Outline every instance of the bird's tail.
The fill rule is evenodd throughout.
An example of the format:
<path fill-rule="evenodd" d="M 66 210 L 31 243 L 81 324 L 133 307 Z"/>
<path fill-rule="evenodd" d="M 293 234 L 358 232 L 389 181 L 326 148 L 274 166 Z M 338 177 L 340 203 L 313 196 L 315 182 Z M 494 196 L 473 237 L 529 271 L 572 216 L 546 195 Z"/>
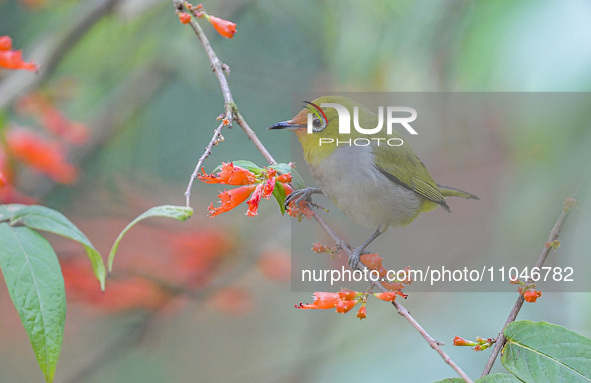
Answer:
<path fill-rule="evenodd" d="M 478 197 L 470 193 L 457 189 L 445 186 L 440 185 L 436 185 L 439 187 L 441 194 L 445 197 L 449 197 L 449 196 L 466 198 L 471 199 L 479 199 Z"/>

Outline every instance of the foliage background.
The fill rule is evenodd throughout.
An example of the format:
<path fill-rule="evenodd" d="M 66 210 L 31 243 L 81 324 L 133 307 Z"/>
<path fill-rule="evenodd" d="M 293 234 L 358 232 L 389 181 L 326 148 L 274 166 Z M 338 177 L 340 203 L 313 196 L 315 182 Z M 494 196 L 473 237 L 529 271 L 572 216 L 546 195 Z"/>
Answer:
<path fill-rule="evenodd" d="M 214 219 L 205 218 L 208 202 L 216 200 L 217 188 L 197 184 L 192 201 L 196 214 L 187 224 L 155 222 L 134 229 L 120 248 L 112 280 L 143 272 L 176 282 L 175 253 L 199 258 L 218 251 L 215 265 L 203 269 L 198 284 L 176 298 L 149 295 L 132 283 L 125 296 L 142 304 L 111 306 L 103 302 L 117 298 L 108 289 L 100 305 L 77 297 L 70 289 L 64 346 L 55 382 L 258 381 L 434 381 L 454 373 L 388 305 L 369 302 L 367 320 L 325 312 L 295 311 L 292 304 L 310 301 L 309 294 L 293 293 L 282 275 L 262 273 L 260 254 L 282 255 L 289 251 L 290 220 L 278 216 L 274 203 L 263 204 L 256 219 L 244 217 L 241 208 Z M 204 25 L 217 54 L 231 69 L 230 86 L 242 114 L 279 161 L 291 161 L 291 147 L 286 135 L 264 130 L 269 125 L 291 117 L 291 94 L 295 91 L 434 91 L 587 92 L 591 85 L 591 5 L 584 1 L 439 1 L 280 1 L 220 1 L 203 4 L 210 13 L 238 23 L 238 33 L 228 41 Z M 104 254 L 125 223 L 151 205 L 182 203 L 186 181 L 214 129 L 223 101 L 206 58 L 190 28 L 180 25 L 170 1 L 121 1 L 68 51 L 42 88 L 67 88 L 71 95 L 59 108 L 71 119 L 86 123 L 93 133 L 89 145 L 70 154 L 82 173 L 76 185 L 59 187 L 30 173 L 20 177 L 20 190 L 71 217 Z M 453 226 L 444 212 L 429 213 L 398 235 L 394 229 L 388 235 L 398 239 L 397 250 L 405 252 L 441 251 L 447 248 L 463 257 L 475 252 L 511 253 L 533 264 L 559 212 L 563 198 L 572 192 L 589 163 L 591 138 L 587 115 L 578 126 L 548 126 L 533 120 L 510 126 L 497 125 L 477 134 L 455 130 L 433 132 L 432 141 L 416 149 L 435 177 L 468 189 L 481 197 L 479 204 L 453 204 Z M 478 377 L 489 354 L 451 347 L 453 335 L 495 337 L 517 297 L 514 293 L 414 293 L 405 304 L 432 336 L 446 343 L 446 350 L 471 377 Z M 59 38 L 75 20 L 101 1 L 5 1 L 0 1 L 0 35 L 9 35 L 26 56 L 35 59 L 52 38 Z M 3 381 L 41 381 L 42 377 L 8 294 L 1 288 L 0 375 Z M 547 320 L 591 336 L 589 292 L 547 293 L 534 305 L 525 305 L 518 319 Z M 590 209 L 586 190 L 581 205 L 566 224 L 559 253 L 565 264 L 589 255 Z M 264 162 L 238 128 L 231 129 L 206 163 L 206 169 L 235 158 Z M 52 239 L 63 259 L 83 256 L 82 249 Z M 5 118 L 25 125 L 29 122 L 7 107 Z M 228 297 L 215 294 L 226 286 L 237 288 Z M 540 155 L 528 156 L 538 146 Z"/>

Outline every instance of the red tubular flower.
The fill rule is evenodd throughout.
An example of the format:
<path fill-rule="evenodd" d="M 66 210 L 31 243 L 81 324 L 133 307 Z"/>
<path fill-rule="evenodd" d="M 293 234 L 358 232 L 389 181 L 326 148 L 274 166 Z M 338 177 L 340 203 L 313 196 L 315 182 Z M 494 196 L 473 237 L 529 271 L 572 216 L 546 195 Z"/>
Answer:
<path fill-rule="evenodd" d="M 268 199 L 272 196 L 275 186 L 275 177 L 269 177 L 265 183 L 263 188 L 262 197 L 266 199 Z"/>
<path fill-rule="evenodd" d="M 249 207 L 246 214 L 248 216 L 256 216 L 257 214 L 258 206 L 262 196 L 263 192 L 263 184 L 261 183 L 256 186 L 254 192 L 252 196 L 248 202 Z"/>
<path fill-rule="evenodd" d="M 212 24 L 219 34 L 227 38 L 232 38 L 236 32 L 236 24 L 226 20 L 213 16 L 208 16 L 208 21 Z"/>
<path fill-rule="evenodd" d="M 248 185 L 253 184 L 256 180 L 256 174 L 246 169 L 234 165 L 231 163 L 222 163 L 222 170 L 216 174 L 207 175 L 202 168 L 202 174 L 198 175 L 198 179 L 206 183 L 218 183 L 232 185 Z"/>
<path fill-rule="evenodd" d="M 322 292 L 315 292 L 314 295 L 312 304 L 305 304 L 299 303 L 301 304 L 294 307 L 301 309 L 330 309 L 335 307 L 341 300 L 338 293 Z"/>
<path fill-rule="evenodd" d="M 26 63 L 22 58 L 22 51 L 0 50 L 0 67 L 13 70 L 21 69 L 23 70 L 36 71 L 38 68 L 38 66 L 32 62 Z"/>
<path fill-rule="evenodd" d="M 453 345 L 456 346 L 475 346 L 478 344 L 475 342 L 466 340 L 456 335 L 453 340 Z"/>
<path fill-rule="evenodd" d="M 382 263 L 383 259 L 379 255 L 374 253 L 375 254 L 362 254 L 360 257 L 361 262 L 365 265 L 371 270 L 376 270 L 382 267 Z"/>
<path fill-rule="evenodd" d="M 526 291 L 525 291 L 523 295 L 526 301 L 530 303 L 536 302 L 537 298 L 539 298 L 542 294 L 541 292 L 536 290 L 532 288 L 531 288 Z"/>
<path fill-rule="evenodd" d="M 337 302 L 336 307 L 336 312 L 339 313 L 345 313 L 351 310 L 358 302 L 357 300 L 342 300 L 342 299 Z"/>
<path fill-rule="evenodd" d="M 388 291 L 390 292 L 380 293 L 374 293 L 374 297 L 375 296 L 379 299 L 384 300 L 382 301 L 392 302 L 394 301 L 397 295 L 399 295 L 406 299 L 407 295 L 399 291 Z"/>
<path fill-rule="evenodd" d="M 287 174 L 282 174 L 276 177 L 276 181 L 279 182 L 284 183 L 288 183 L 292 181 L 292 178 L 291 173 L 285 173 Z"/>
<path fill-rule="evenodd" d="M 69 164 L 65 161 L 64 154 L 57 145 L 43 140 L 40 136 L 35 133 L 22 130 L 11 130 L 6 135 L 6 140 L 9 150 L 13 156 L 21 160 L 33 168 L 48 175 L 56 182 L 65 183 L 70 183 L 74 182 L 77 176 L 77 170 L 73 165 Z"/>
<path fill-rule="evenodd" d="M 0 36 L 0 51 L 4 51 L 9 50 L 12 48 L 12 41 L 10 37 L 8 36 Z"/>
<path fill-rule="evenodd" d="M 346 300 L 354 300 L 358 298 L 361 294 L 361 293 L 347 289 L 343 289 L 338 293 L 341 299 Z"/>
<path fill-rule="evenodd" d="M 386 289 L 391 290 L 398 290 L 398 291 L 404 288 L 406 286 L 400 282 L 394 282 L 390 283 L 386 282 L 382 282 L 382 284 Z"/>
<path fill-rule="evenodd" d="M 216 208 L 214 208 L 212 203 L 208 209 L 210 217 L 213 217 L 220 214 L 228 211 L 232 209 L 240 204 L 246 200 L 257 186 L 255 185 L 248 185 L 226 191 L 218 195 L 222 204 Z"/>
<path fill-rule="evenodd" d="M 365 319 L 366 317 L 366 307 L 365 303 L 363 303 L 357 313 L 356 317 L 360 319 Z"/>
<path fill-rule="evenodd" d="M 188 24 L 191 20 L 191 16 L 187 13 L 183 12 L 179 12 L 178 15 L 179 19 L 182 24 Z"/>

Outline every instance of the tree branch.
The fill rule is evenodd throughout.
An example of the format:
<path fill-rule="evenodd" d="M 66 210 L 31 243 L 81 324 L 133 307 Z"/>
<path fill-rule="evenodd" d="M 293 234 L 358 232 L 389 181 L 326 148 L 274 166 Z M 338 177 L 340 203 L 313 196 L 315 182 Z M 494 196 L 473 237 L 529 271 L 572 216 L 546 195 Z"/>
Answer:
<path fill-rule="evenodd" d="M 495 345 L 481 375 L 484 376 L 489 374 L 498 356 L 506 341 L 506 339 L 503 333 L 505 329 L 510 323 L 514 322 L 524 302 L 524 297 L 521 293 L 517 299 L 503 327 L 495 341 Z M 562 228 L 570 210 L 570 208 L 576 204 L 576 200 L 574 198 L 578 193 L 581 187 L 580 185 L 575 191 L 573 195 L 565 200 L 562 211 L 558 219 L 550 233 L 547 242 L 551 242 L 558 239 Z M 544 247 L 536 262 L 534 267 L 541 268 L 550 252 L 552 248 L 551 246 L 544 246 Z M 526 282 L 530 283 L 534 282 L 531 278 Z"/>

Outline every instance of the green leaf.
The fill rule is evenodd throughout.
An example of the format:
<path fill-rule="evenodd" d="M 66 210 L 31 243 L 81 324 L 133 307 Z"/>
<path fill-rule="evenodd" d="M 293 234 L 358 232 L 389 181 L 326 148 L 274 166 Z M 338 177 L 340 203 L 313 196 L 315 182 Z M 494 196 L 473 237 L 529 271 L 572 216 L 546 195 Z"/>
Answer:
<path fill-rule="evenodd" d="M 503 374 L 497 373 L 499 374 L 493 374 L 487 375 L 475 381 L 477 382 L 474 383 L 522 383 L 524 382 L 513 375 L 507 374 Z"/>
<path fill-rule="evenodd" d="M 505 329 L 504 334 L 508 340 L 503 349 L 501 361 L 506 368 L 520 379 L 526 382 L 559 382 L 563 383 L 578 382 L 591 382 L 591 340 L 563 327 L 545 322 L 519 321 L 511 324 Z"/>
<path fill-rule="evenodd" d="M 183 206 L 161 205 L 163 206 L 157 206 L 150 209 L 140 215 L 127 225 L 121 232 L 115 241 L 109 255 L 108 262 L 108 266 L 109 274 L 112 270 L 112 266 L 115 254 L 119 245 L 119 244 L 125 233 L 141 220 L 152 217 L 163 217 L 172 218 L 181 221 L 186 221 L 193 213 L 193 208 Z"/>
<path fill-rule="evenodd" d="M 9 221 L 14 214 L 20 209 L 26 206 L 27 205 L 15 204 L 8 204 L 4 205 L 0 205 L 0 222 L 5 221 Z"/>
<path fill-rule="evenodd" d="M 33 229 L 47 231 L 73 240 L 83 245 L 90 260 L 95 274 L 100 283 L 101 289 L 104 290 L 105 284 L 106 273 L 102 257 L 89 240 L 78 228 L 61 213 L 52 209 L 43 206 L 33 205 L 20 208 L 12 214 L 11 219 L 14 223 L 19 221 L 23 224 Z"/>
<path fill-rule="evenodd" d="M 272 194 L 275 198 L 279 205 L 282 216 L 285 212 L 285 198 L 286 200 L 285 190 L 282 183 L 280 182 L 275 182 L 275 186 Z"/>
<path fill-rule="evenodd" d="M 27 227 L 12 227 L 5 223 L 0 223 L 0 266 L 11 298 L 19 314 L 22 323 L 27 333 L 37 360 L 47 382 L 52 382 L 60 352 L 62 344 L 66 311 L 65 288 L 60 266 L 55 253 L 47 241 L 38 233 Z"/>

